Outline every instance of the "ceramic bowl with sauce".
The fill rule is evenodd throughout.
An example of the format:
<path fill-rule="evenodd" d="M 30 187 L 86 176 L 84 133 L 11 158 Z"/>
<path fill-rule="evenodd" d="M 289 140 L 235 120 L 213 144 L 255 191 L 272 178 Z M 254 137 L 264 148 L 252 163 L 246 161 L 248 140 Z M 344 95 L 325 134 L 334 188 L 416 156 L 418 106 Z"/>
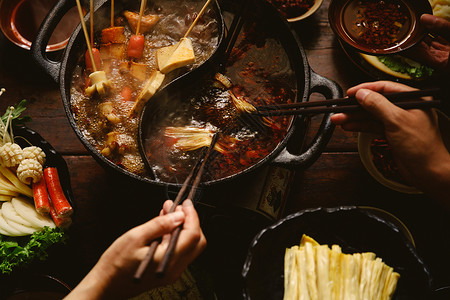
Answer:
<path fill-rule="evenodd" d="M 427 33 L 426 29 L 419 23 L 420 16 L 425 13 L 432 14 L 431 6 L 427 0 L 392 0 L 388 1 L 382 0 L 332 0 L 329 7 L 329 22 L 332 29 L 340 40 L 361 52 L 374 55 L 383 55 L 401 52 L 411 47 L 422 40 Z"/>
<path fill-rule="evenodd" d="M 371 133 L 359 133 L 358 138 L 358 151 L 363 164 L 371 176 L 381 184 L 391 189 L 402 193 L 413 194 L 420 194 L 422 192 L 414 187 L 409 185 L 402 180 L 394 166 L 392 166 L 393 161 L 388 145 L 382 141 L 386 138 L 379 135 Z M 444 144 L 450 153 L 450 118 L 437 110 L 438 124 Z M 384 157 L 380 158 L 380 153 Z"/>
<path fill-rule="evenodd" d="M 57 2 L 57 0 L 0 0 L 0 28 L 5 36 L 13 43 L 22 48 L 29 50 L 34 39 L 42 22 L 49 11 Z M 79 17 L 75 8 L 66 14 L 57 27 L 49 42 L 46 51 L 51 52 L 63 49 L 67 43 L 71 34 L 79 22 Z"/>
<path fill-rule="evenodd" d="M 270 3 L 277 8 L 280 13 L 285 16 L 288 22 L 294 22 L 302 20 L 307 18 L 316 12 L 322 4 L 324 0 L 269 0 Z"/>
<path fill-rule="evenodd" d="M 390 149 L 382 136 L 370 133 L 358 133 L 358 150 L 360 157 L 362 163 L 370 175 L 381 184 L 388 188 L 402 193 L 411 194 L 420 194 L 421 191 L 403 182 L 397 170 L 390 154 Z"/>

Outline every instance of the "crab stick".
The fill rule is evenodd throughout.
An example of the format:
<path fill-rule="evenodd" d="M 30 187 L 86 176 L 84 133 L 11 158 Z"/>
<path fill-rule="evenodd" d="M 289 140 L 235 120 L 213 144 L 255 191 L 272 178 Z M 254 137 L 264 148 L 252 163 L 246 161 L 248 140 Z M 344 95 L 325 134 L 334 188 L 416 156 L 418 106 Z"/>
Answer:
<path fill-rule="evenodd" d="M 50 206 L 51 206 L 49 201 L 46 183 L 45 184 L 45 179 L 42 178 L 41 180 L 35 183 L 34 181 L 32 184 L 33 195 L 35 207 L 37 212 L 41 214 L 48 214 L 50 211 Z"/>
<path fill-rule="evenodd" d="M 58 216 L 63 217 L 67 217 L 69 216 L 74 212 L 72 207 L 66 198 L 62 189 L 57 169 L 53 167 L 48 167 L 44 169 L 44 176 L 47 186 L 51 201 L 56 212 Z"/>

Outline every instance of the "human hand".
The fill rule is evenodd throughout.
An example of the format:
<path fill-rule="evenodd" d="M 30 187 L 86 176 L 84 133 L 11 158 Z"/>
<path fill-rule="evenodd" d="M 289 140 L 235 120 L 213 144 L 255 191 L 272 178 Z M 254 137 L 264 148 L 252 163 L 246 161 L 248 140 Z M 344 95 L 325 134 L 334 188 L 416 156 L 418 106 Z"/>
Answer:
<path fill-rule="evenodd" d="M 355 96 L 357 100 L 367 112 L 347 114 L 336 114 L 331 117 L 331 121 L 345 130 L 384 133 L 389 144 L 391 145 L 394 159 L 402 176 L 411 184 L 424 191 L 435 193 L 436 184 L 440 182 L 443 174 L 450 166 L 450 156 L 444 145 L 439 131 L 436 112 L 432 110 L 404 110 L 394 105 L 379 93 L 385 93 L 409 91 L 414 89 L 402 84 L 384 81 L 361 84 L 352 88 L 347 91 L 348 96 Z"/>
<path fill-rule="evenodd" d="M 104 253 L 94 267 L 76 288 L 68 295 L 65 299 L 125 299 L 159 286 L 166 285 L 175 281 L 192 261 L 206 248 L 206 240 L 200 227 L 198 216 L 191 200 L 185 200 L 182 206 L 178 206 L 175 212 L 167 214 L 173 202 L 169 200 L 164 203 L 160 216 L 130 230 L 116 240 Z M 165 253 L 169 240 L 169 234 L 182 223 L 183 225 L 178 241 L 164 278 L 156 278 L 155 270 Z M 163 237 L 161 243 L 157 248 L 152 261 L 149 265 L 140 283 L 133 282 L 134 273 L 147 253 L 151 242 L 159 237 Z"/>
<path fill-rule="evenodd" d="M 423 41 L 407 51 L 407 55 L 416 60 L 424 63 L 434 68 L 448 72 L 450 72 L 449 56 L 450 50 L 450 22 L 442 18 L 427 14 L 423 14 L 420 19 L 420 21 L 430 32 L 434 37 L 427 36 Z"/>

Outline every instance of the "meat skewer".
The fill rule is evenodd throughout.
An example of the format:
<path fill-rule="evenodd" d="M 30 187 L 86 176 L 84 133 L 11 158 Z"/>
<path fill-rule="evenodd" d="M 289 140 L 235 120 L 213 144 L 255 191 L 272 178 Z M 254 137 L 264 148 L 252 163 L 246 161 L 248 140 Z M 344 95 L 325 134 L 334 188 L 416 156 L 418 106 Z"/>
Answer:
<path fill-rule="evenodd" d="M 110 86 L 110 84 L 106 77 L 105 71 L 98 71 L 95 62 L 94 55 L 92 50 L 92 46 L 89 38 L 86 26 L 84 19 L 82 8 L 80 2 L 80 0 L 76 0 L 78 10 L 83 31 L 88 49 L 91 62 L 92 63 L 93 71 L 89 76 L 91 80 L 91 85 L 85 91 L 88 96 L 92 96 L 97 91 L 101 96 L 106 95 L 106 88 Z M 93 14 L 93 10 L 89 13 Z"/>
<path fill-rule="evenodd" d="M 94 40 L 93 35 L 94 37 L 94 31 L 93 27 L 94 21 L 93 17 L 94 13 L 93 6 L 93 0 L 90 0 L 90 37 L 91 45 L 93 46 L 94 44 Z M 85 54 L 85 60 L 86 68 L 91 74 L 94 70 L 93 63 L 91 62 L 89 50 L 87 50 Z M 95 67 L 97 68 L 99 67 L 101 63 L 100 54 L 99 50 L 97 48 L 93 47 L 92 48 L 93 58 L 94 56 Z"/>
<path fill-rule="evenodd" d="M 136 34 L 132 35 L 129 41 L 128 49 L 127 53 L 129 57 L 138 59 L 142 57 L 144 49 L 144 45 L 145 41 L 144 39 L 144 35 L 143 35 L 139 33 L 141 24 L 142 16 L 146 6 L 147 1 L 146 0 L 142 0 L 141 3 L 138 21 L 136 29 Z"/>
<path fill-rule="evenodd" d="M 207 1 L 181 40 L 176 44 L 158 49 L 156 52 L 156 59 L 159 70 L 155 70 L 145 84 L 143 89 L 136 99 L 135 104 L 129 112 L 129 116 L 136 116 L 145 104 L 156 92 L 161 85 L 164 79 L 166 74 L 177 68 L 179 68 L 195 62 L 195 56 L 191 40 L 187 38 L 190 33 L 210 2 L 212 0 L 207 0 Z M 130 57 L 141 58 L 144 47 L 144 36 L 138 34 L 140 27 L 140 23 L 145 5 L 146 1 L 142 0 L 141 5 L 140 14 L 136 30 L 136 35 L 133 35 L 130 39 L 128 51 L 128 56 Z"/>
<path fill-rule="evenodd" d="M 111 27 L 114 27 L 114 0 L 111 0 Z"/>

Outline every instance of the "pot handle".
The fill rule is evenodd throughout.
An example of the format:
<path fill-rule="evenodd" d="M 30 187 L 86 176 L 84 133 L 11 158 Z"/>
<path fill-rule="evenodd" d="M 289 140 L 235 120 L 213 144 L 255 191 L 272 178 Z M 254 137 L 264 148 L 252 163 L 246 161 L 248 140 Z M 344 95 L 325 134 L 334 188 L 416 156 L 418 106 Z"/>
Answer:
<path fill-rule="evenodd" d="M 46 55 L 46 48 L 51 37 L 56 27 L 60 21 L 64 16 L 74 5 L 74 0 L 61 0 L 56 2 L 56 4 L 49 12 L 42 23 L 39 29 L 36 37 L 31 46 L 31 52 L 33 57 L 37 64 L 41 66 L 53 79 L 57 83 L 59 80 L 59 74 L 61 65 L 61 61 L 54 61 L 49 59 Z"/>
<path fill-rule="evenodd" d="M 319 129 L 311 143 L 306 151 L 299 155 L 290 153 L 286 147 L 280 153 L 273 161 L 273 163 L 287 167 L 294 165 L 298 167 L 309 167 L 319 157 L 326 146 L 332 135 L 335 127 L 330 120 L 331 113 L 324 115 Z M 311 69 L 310 73 L 311 77 L 310 94 L 316 92 L 317 92 L 323 95 L 328 99 L 338 98 L 342 97 L 342 88 L 335 82 L 316 73 Z"/>

